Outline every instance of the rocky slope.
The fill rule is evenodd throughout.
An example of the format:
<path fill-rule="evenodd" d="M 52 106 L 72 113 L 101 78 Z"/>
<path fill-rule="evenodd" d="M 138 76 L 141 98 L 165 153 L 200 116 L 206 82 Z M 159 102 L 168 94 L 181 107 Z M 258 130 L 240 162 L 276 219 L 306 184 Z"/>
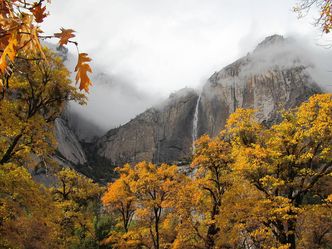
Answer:
<path fill-rule="evenodd" d="M 281 108 L 291 108 L 296 106 L 307 99 L 312 95 L 323 91 L 313 80 L 307 70 L 308 65 L 301 61 L 300 55 L 292 52 L 291 41 L 285 40 L 283 37 L 275 35 L 267 38 L 250 54 L 238 60 L 220 71 L 213 74 L 204 86 L 202 91 L 199 105 L 198 124 L 198 135 L 206 133 L 212 136 L 216 136 L 224 126 L 227 118 L 236 108 L 253 108 L 257 110 L 257 117 L 259 121 L 269 123 L 278 121 L 278 111 Z"/>
<path fill-rule="evenodd" d="M 193 117 L 198 96 L 194 90 L 190 89 L 184 89 L 172 95 L 169 99 L 164 103 L 157 107 L 149 109 L 126 124 L 118 128 L 110 130 L 107 134 L 98 140 L 96 144 L 97 149 L 96 151 L 98 156 L 103 158 L 113 164 L 120 165 L 127 162 L 135 162 L 145 160 L 157 162 L 171 162 L 185 159 L 191 154 L 192 132 L 193 125 L 192 118 Z"/>
<path fill-rule="evenodd" d="M 62 161 L 65 163 L 72 165 L 82 165 L 87 163 L 87 158 L 81 144 L 76 136 L 70 128 L 69 128 L 67 120 L 63 118 L 57 118 L 55 121 L 55 134 L 58 145 L 57 148 L 57 156 L 58 160 Z"/>

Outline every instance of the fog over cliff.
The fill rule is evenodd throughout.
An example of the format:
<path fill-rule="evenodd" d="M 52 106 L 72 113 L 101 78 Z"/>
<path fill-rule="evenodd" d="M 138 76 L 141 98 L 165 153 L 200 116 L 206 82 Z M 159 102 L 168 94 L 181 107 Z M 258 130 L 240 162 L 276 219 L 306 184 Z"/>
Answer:
<path fill-rule="evenodd" d="M 226 0 L 210 0 L 206 1 L 196 0 L 98 0 L 86 0 L 83 5 L 81 0 L 71 0 L 69 1 L 53 1 L 50 5 L 50 15 L 47 19 L 43 28 L 46 34 L 57 32 L 60 27 L 71 28 L 77 31 L 75 39 L 79 44 L 80 52 L 87 52 L 92 59 L 94 85 L 91 89 L 88 106 L 84 108 L 71 107 L 80 115 L 95 122 L 103 130 L 112 128 L 124 123 L 154 104 L 164 100 L 172 93 L 186 87 L 199 89 L 214 72 L 253 51 L 259 42 L 268 36 L 279 34 L 285 37 L 295 37 L 298 42 L 285 48 L 276 48 L 275 53 L 279 53 L 278 64 L 288 63 L 287 57 L 294 54 L 299 54 L 308 70 L 312 70 L 311 75 L 327 87 L 330 80 L 331 61 L 331 51 L 317 44 L 331 44 L 331 35 L 322 35 L 320 29 L 312 24 L 319 13 L 315 6 L 303 19 L 298 19 L 297 14 L 292 10 L 297 1 L 291 0 L 278 1 L 272 0 L 257 0 L 253 1 L 243 0 L 234 1 Z M 260 59 L 265 53 L 256 53 L 257 62 L 255 67 L 247 70 L 258 70 L 272 62 L 267 57 Z M 70 52 L 76 54 L 76 46 L 68 46 Z M 303 47 L 306 52 L 301 52 Z M 75 63 L 75 57 L 71 62 Z"/>
<path fill-rule="evenodd" d="M 86 106 L 80 106 L 74 103 L 73 102 L 70 106 L 71 111 L 76 112 L 97 125 L 104 131 L 105 131 L 125 123 L 135 116 L 137 114 L 144 111 L 148 108 L 156 103 L 161 98 L 157 96 L 154 96 L 149 92 L 137 89 L 134 84 L 123 78 L 118 77 L 114 75 L 108 75 L 102 72 L 100 72 L 98 67 L 96 67 L 92 78 L 94 85 L 92 86 L 88 95 L 88 102 Z"/>
<path fill-rule="evenodd" d="M 86 106 L 80 106 L 72 102 L 67 110 L 72 113 L 76 113 L 70 120 L 75 129 L 84 137 L 86 132 L 90 133 L 94 136 L 99 136 L 108 130 L 119 126 L 127 122 L 133 118 L 138 114 L 153 106 L 160 107 L 172 100 L 172 98 L 166 99 L 177 91 L 160 90 L 157 94 L 154 90 L 144 87 L 138 88 L 135 82 L 131 81 L 130 76 L 122 75 L 112 75 L 107 73 L 107 69 L 98 64 L 94 64 L 92 78 L 94 84 L 88 95 L 88 102 Z M 262 72 L 271 67 L 283 69 L 300 65 L 305 67 L 305 69 L 320 86 L 326 91 L 332 91 L 332 61 L 330 60 L 332 51 L 324 48 L 316 44 L 310 44 L 306 38 L 293 36 L 285 38 L 284 42 L 272 41 L 265 41 L 266 44 L 260 44 L 250 53 L 247 52 L 242 55 L 246 57 L 252 62 L 243 68 L 240 75 L 253 75 Z M 187 86 L 194 88 L 199 92 L 201 87 L 208 79 L 208 77 L 202 79 L 199 87 L 195 81 Z M 66 63 L 70 69 L 75 62 L 75 56 L 70 54 Z M 280 35 L 272 39 L 282 39 Z M 212 75 L 214 72 L 210 70 L 209 74 Z M 226 65 L 220 65 L 219 68 L 221 68 Z M 220 53 L 220 57 L 224 56 Z"/>

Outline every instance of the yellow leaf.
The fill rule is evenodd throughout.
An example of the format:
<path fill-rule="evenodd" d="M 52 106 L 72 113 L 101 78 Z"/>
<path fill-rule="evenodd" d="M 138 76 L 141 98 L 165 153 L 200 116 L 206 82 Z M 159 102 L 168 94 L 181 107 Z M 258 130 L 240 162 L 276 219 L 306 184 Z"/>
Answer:
<path fill-rule="evenodd" d="M 17 50 L 16 52 L 17 41 L 15 35 L 13 34 L 9 40 L 9 42 L 1 56 L 0 61 L 0 70 L 2 74 L 4 74 L 8 65 L 7 62 L 7 57 L 12 62 L 13 62 L 16 56 Z"/>

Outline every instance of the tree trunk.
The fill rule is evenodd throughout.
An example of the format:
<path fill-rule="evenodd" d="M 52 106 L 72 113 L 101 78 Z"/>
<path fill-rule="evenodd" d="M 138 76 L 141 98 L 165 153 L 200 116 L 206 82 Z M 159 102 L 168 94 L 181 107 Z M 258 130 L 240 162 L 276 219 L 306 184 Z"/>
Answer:
<path fill-rule="evenodd" d="M 278 222 L 280 225 L 277 226 L 278 234 L 276 237 L 277 241 L 281 244 L 284 245 L 288 244 L 290 245 L 289 249 L 296 249 L 296 237 L 295 232 L 296 220 L 289 220 L 287 223 L 287 227 L 282 225 L 281 226 L 282 222 Z"/>
<path fill-rule="evenodd" d="M 13 152 L 20 139 L 22 136 L 22 134 L 20 134 L 15 137 L 5 153 L 0 161 L 0 164 L 3 164 L 8 162 L 11 158 Z"/>
<path fill-rule="evenodd" d="M 290 246 L 290 249 L 296 249 L 296 242 L 295 227 L 296 221 L 294 220 L 289 220 L 288 223 L 288 227 L 287 242 Z"/>
<path fill-rule="evenodd" d="M 154 244 L 155 249 L 159 249 L 160 247 L 160 240 L 159 229 L 159 225 L 161 210 L 160 208 L 154 208 L 155 222 L 154 226 L 155 231 L 155 235 Z"/>
<path fill-rule="evenodd" d="M 159 249 L 159 221 L 156 221 L 155 225 L 156 239 L 156 249 Z"/>
<path fill-rule="evenodd" d="M 205 245 L 206 249 L 213 249 L 215 246 L 215 236 L 218 232 L 219 229 L 217 228 L 215 224 L 213 224 L 209 226 L 207 234 L 207 239 Z"/>

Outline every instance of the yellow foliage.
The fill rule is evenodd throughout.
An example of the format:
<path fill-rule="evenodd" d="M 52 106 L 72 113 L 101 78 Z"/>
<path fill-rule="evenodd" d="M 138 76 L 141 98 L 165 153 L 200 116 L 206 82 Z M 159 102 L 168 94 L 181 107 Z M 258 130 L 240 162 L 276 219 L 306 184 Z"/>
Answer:
<path fill-rule="evenodd" d="M 40 41 L 45 38 L 54 38 L 59 39 L 59 45 L 62 46 L 71 43 L 77 46 L 79 45 L 76 41 L 70 40 L 75 36 L 72 29 L 67 29 L 61 28 L 61 33 L 57 33 L 47 36 L 44 35 L 40 25 L 48 15 L 47 10 L 50 1 L 46 1 L 22 0 L 11 1 L 3 0 L 0 3 L 0 27 L 1 32 L 0 43 L 0 72 L 1 80 L 0 90 L 4 91 L 10 88 L 8 81 L 8 77 L 10 77 L 17 64 L 23 61 L 28 62 L 31 60 L 39 61 L 43 60 L 45 62 L 47 59 L 42 48 Z M 89 87 L 91 84 L 90 78 L 88 77 L 87 72 L 93 72 L 87 63 L 91 60 L 86 60 L 82 64 L 82 54 L 87 58 L 87 54 L 83 53 L 78 53 L 78 62 L 75 70 L 77 73 L 76 79 L 81 82 L 79 88 L 88 92 Z"/>
<path fill-rule="evenodd" d="M 95 229 L 93 221 L 96 214 L 99 199 L 103 190 L 100 186 L 87 177 L 81 175 L 72 169 L 64 168 L 56 174 L 57 180 L 56 186 L 50 189 L 53 196 L 54 203 L 60 211 L 59 223 L 61 228 L 61 233 L 59 236 L 64 247 L 65 248 L 69 248 L 75 244 L 79 245 L 82 239 L 82 238 L 89 239 L 94 239 Z"/>
<path fill-rule="evenodd" d="M 9 61 L 14 62 L 15 57 L 17 52 L 16 51 L 17 41 L 15 35 L 16 34 L 12 34 L 11 38 L 9 39 L 8 44 L 5 48 L 0 58 L 0 71 L 3 75 L 4 74 L 7 68 L 7 57 Z"/>
<path fill-rule="evenodd" d="M 70 85 L 69 72 L 64 66 L 60 58 L 50 51 L 45 48 L 45 54 L 48 59 L 48 63 L 41 61 L 33 61 L 17 63 L 15 71 L 9 81 L 11 87 L 6 92 L 0 99 L 0 126 L 2 127 L 0 131 L 0 163 L 10 162 L 8 161 L 23 162 L 29 160 L 32 154 L 38 157 L 42 157 L 47 158 L 47 155 L 51 154 L 56 146 L 54 136 L 54 130 L 52 121 L 61 114 L 66 100 L 74 100 L 83 104 L 85 100 L 84 95 L 78 93 L 76 89 Z"/>
<path fill-rule="evenodd" d="M 239 110 L 232 115 L 226 126 L 225 134 L 232 140 L 232 149 L 235 160 L 234 167 L 238 174 L 243 176 L 266 197 L 259 202 L 263 209 L 261 217 L 265 217 L 263 231 L 266 228 L 278 231 L 276 238 L 282 246 L 289 246 L 293 247 L 296 242 L 295 235 L 296 225 L 299 215 L 306 211 L 303 208 L 305 198 L 312 198 L 315 194 L 315 188 L 321 180 L 330 177 L 329 173 L 332 169 L 331 151 L 332 131 L 332 95 L 328 94 L 314 95 L 297 109 L 283 112 L 282 121 L 269 128 L 260 127 L 254 119 L 252 111 Z"/>
<path fill-rule="evenodd" d="M 60 218 L 60 211 L 52 201 L 50 193 L 44 188 L 33 181 L 28 171 L 25 169 L 10 163 L 1 165 L 0 172 L 0 247 L 3 248 L 55 248 L 62 248 L 61 243 L 58 238 L 61 231 L 58 225 Z"/>
<path fill-rule="evenodd" d="M 165 164 L 158 166 L 154 164 L 145 162 L 140 162 L 133 166 L 127 164 L 123 167 L 117 169 L 121 177 L 114 182 L 109 184 L 108 188 L 102 199 L 104 204 L 109 212 L 115 215 L 118 222 L 118 226 L 121 227 L 123 232 L 114 237 L 111 236 L 103 242 L 109 243 L 119 248 L 130 248 L 138 243 L 145 245 L 152 246 L 156 248 L 162 245 L 166 245 L 172 236 L 172 231 L 174 227 L 174 220 L 170 211 L 177 201 L 176 197 L 176 193 L 184 177 L 178 171 L 177 166 L 172 166 Z M 131 239 L 134 234 L 135 239 Z"/>

